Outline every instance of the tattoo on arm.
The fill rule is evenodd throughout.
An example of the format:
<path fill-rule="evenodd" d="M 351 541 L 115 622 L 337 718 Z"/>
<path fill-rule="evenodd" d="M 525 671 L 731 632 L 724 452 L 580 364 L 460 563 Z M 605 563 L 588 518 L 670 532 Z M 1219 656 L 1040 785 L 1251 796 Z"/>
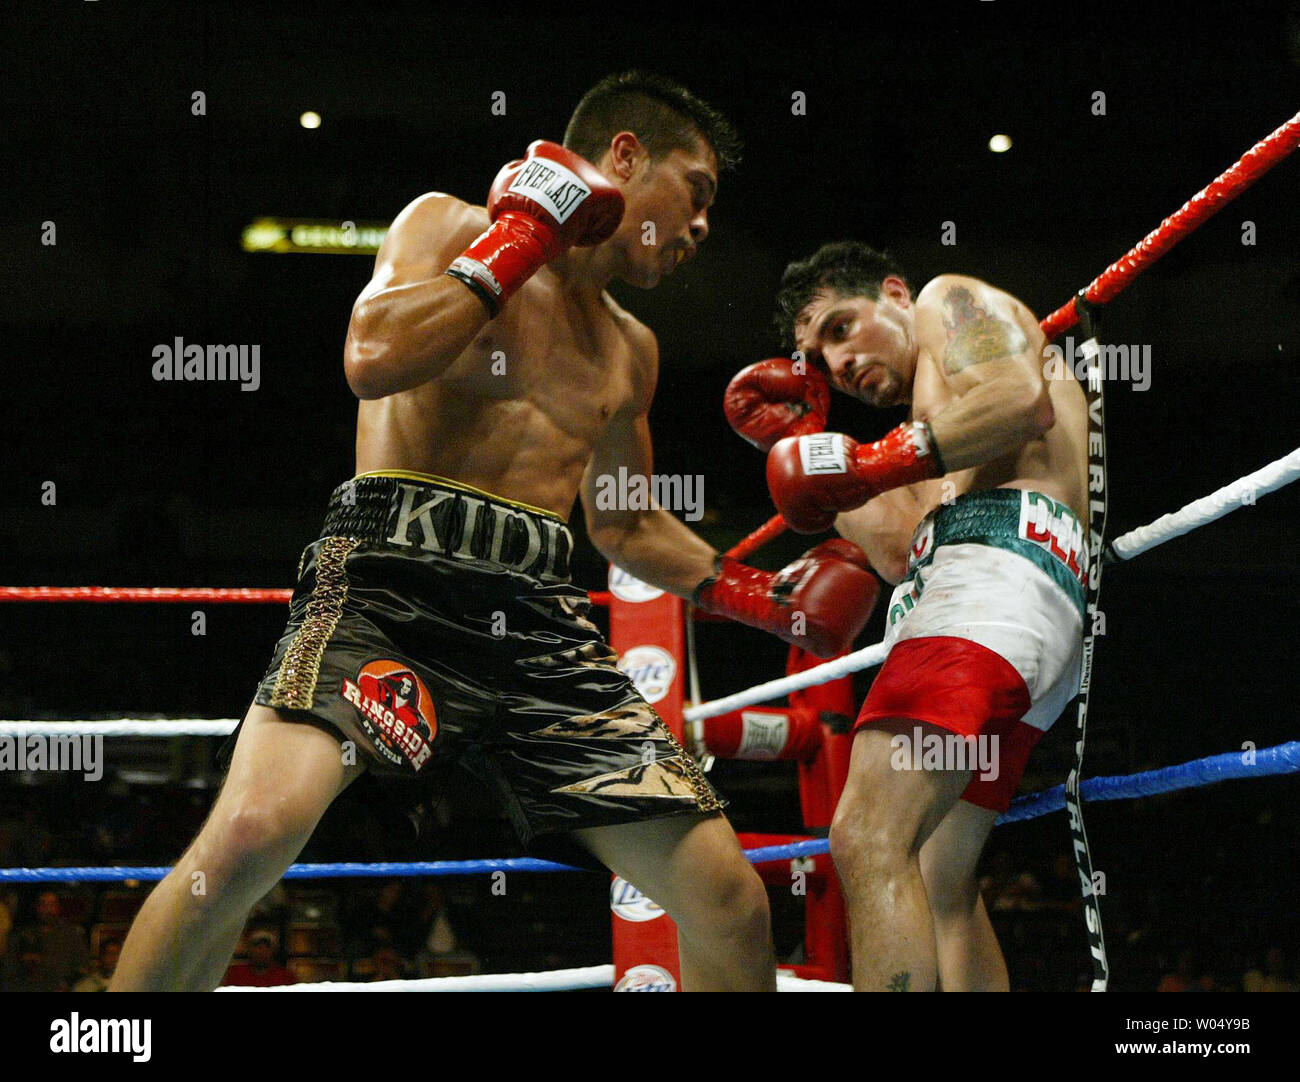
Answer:
<path fill-rule="evenodd" d="M 943 359 L 944 370 L 949 374 L 954 374 L 972 365 L 1013 356 L 1028 348 L 1028 342 L 1020 328 L 1012 321 L 993 316 L 976 304 L 969 290 L 959 285 L 947 290 L 944 298 L 945 318 L 948 340 Z"/>
<path fill-rule="evenodd" d="M 894 975 L 889 982 L 887 987 L 887 991 L 896 992 L 906 992 L 909 990 L 910 978 L 910 972 L 904 971 Z"/>

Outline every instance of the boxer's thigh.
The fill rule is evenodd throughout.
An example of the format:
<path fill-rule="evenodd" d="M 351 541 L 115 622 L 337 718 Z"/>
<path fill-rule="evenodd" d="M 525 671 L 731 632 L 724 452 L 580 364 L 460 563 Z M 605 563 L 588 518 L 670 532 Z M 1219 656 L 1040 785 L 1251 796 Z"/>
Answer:
<path fill-rule="evenodd" d="M 269 707 L 252 704 L 240 727 L 225 781 L 192 851 L 198 863 L 218 874 L 255 874 L 258 856 L 287 863 L 305 843 L 330 804 L 363 770 L 362 765 L 348 765 L 338 734 L 323 726 L 285 718 Z"/>
<path fill-rule="evenodd" d="M 837 840 L 855 845 L 866 844 L 918 850 L 959 798 L 971 779 L 971 770 L 945 768 L 944 763 L 928 766 L 912 753 L 913 746 L 931 741 L 945 742 L 951 734 L 944 728 L 911 717 L 879 718 L 858 730 L 854 737 L 848 777 L 834 816 L 833 833 Z"/>
<path fill-rule="evenodd" d="M 692 813 L 585 829 L 575 832 L 574 838 L 610 869 L 665 909 L 680 924 L 690 926 L 709 920 L 744 922 L 750 916 L 766 920 L 766 896 L 756 871 L 744 856 L 732 826 L 723 814 Z"/>

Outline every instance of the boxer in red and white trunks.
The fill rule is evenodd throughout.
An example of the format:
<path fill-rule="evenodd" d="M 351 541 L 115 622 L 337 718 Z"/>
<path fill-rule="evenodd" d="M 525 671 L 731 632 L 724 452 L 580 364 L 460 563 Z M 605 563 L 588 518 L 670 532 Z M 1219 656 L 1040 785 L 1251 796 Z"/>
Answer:
<path fill-rule="evenodd" d="M 722 812 L 723 802 L 633 684 L 587 615 L 590 600 L 568 580 L 569 513 L 581 497 L 590 538 L 603 555 L 637 578 L 826 655 L 846 648 L 863 625 L 878 587 L 860 550 L 841 538 L 822 545 L 779 574 L 723 559 L 666 509 L 606 506 L 597 496 L 603 477 L 651 474 L 650 410 L 660 363 L 655 336 L 604 292 L 613 278 L 648 289 L 693 256 L 708 234 L 708 209 L 738 142 L 729 124 L 711 107 L 671 81 L 630 72 L 601 82 L 580 101 L 561 145 L 539 140 L 501 170 L 482 207 L 436 192 L 415 199 L 395 220 L 353 311 L 343 362 L 359 406 L 355 476 L 334 491 L 320 537 L 303 552 L 287 626 L 238 734 L 226 783 L 201 833 L 137 915 L 114 978 L 113 989 L 209 989 L 219 982 L 250 909 L 299 854 L 329 803 L 365 769 L 375 780 L 427 777 L 431 761 L 461 764 L 481 779 L 526 845 L 546 834 L 570 837 L 664 908 L 678 925 L 683 988 L 774 990 L 767 895 Z"/>
<path fill-rule="evenodd" d="M 830 244 L 786 270 L 778 297 L 779 321 L 798 352 L 742 371 L 728 391 L 728 413 L 737 431 L 768 451 L 767 477 L 774 501 L 794 530 L 811 533 L 834 528 L 861 546 L 880 575 L 897 586 L 890 603 L 887 637 L 892 649 L 857 719 L 849 778 L 831 827 L 831 848 L 850 906 L 855 987 L 862 990 L 1007 989 L 1007 968 L 976 887 L 976 862 L 999 813 L 1006 810 L 1019 784 L 1030 750 L 1078 691 L 1085 593 L 1086 401 L 1074 379 L 1046 379 L 1042 335 L 1034 315 L 1014 297 L 979 280 L 957 275 L 935 277 L 916 297 L 892 259 L 858 243 Z M 832 387 L 877 409 L 910 404 L 909 419 L 875 443 L 859 444 L 844 434 L 823 432 L 826 377 Z"/>

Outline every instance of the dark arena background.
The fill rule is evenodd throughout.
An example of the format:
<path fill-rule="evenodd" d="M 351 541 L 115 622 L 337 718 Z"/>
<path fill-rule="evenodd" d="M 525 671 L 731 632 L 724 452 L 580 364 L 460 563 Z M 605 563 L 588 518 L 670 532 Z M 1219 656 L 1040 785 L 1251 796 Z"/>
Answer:
<path fill-rule="evenodd" d="M 939 5 L 780 5 L 779 16 L 544 5 L 493 12 L 480 5 L 133 4 L 66 0 L 5 9 L 0 369 L 8 419 L 0 494 L 0 584 L 289 587 L 332 488 L 352 475 L 356 404 L 343 375 L 342 348 L 352 303 L 370 275 L 373 254 L 329 250 L 344 222 L 381 229 L 416 195 L 438 189 L 481 204 L 499 167 L 540 137 L 558 140 L 582 91 L 610 72 L 639 67 L 677 79 L 729 115 L 746 141 L 740 169 L 723 177 L 701 255 L 652 292 L 615 283 L 610 292 L 658 335 L 663 365 L 651 422 L 659 474 L 704 475 L 703 538 L 725 549 L 772 515 L 761 455 L 728 428 L 721 393 L 738 368 L 783 351 L 772 330 L 772 299 L 784 265 L 832 239 L 856 238 L 893 251 L 917 286 L 942 271 L 976 275 L 1015 294 L 1043 317 L 1300 108 L 1300 4 L 1070 6 L 975 0 Z M 1300 416 L 1300 157 L 1284 161 L 1105 307 L 1102 340 L 1150 347 L 1149 387 L 1116 379 L 1106 386 L 1111 537 L 1148 522 L 1294 450 Z M 1297 494 L 1292 486 L 1105 573 L 1085 775 L 1123 775 L 1296 739 Z M 1300 821 L 1294 776 L 1232 781 L 1150 798 L 1086 805 L 1115 990 L 1297 988 Z M 513 875 L 504 897 L 483 877 L 286 881 L 260 904 L 248 928 L 272 931 L 277 962 L 305 981 L 524 971 L 607 964 L 612 947 L 606 876 Z M 0 718 L 242 717 L 285 621 L 284 605 L 43 604 L 0 603 Z M 220 785 L 216 738 L 107 740 L 102 780 L 49 771 L 0 770 L 0 867 L 173 864 L 200 825 Z M 985 855 L 983 889 L 1018 991 L 1073 991 L 1092 978 L 1066 819 L 1058 813 L 995 830 Z M 425 860 L 518 855 L 510 828 L 467 775 L 450 768 L 419 836 L 375 802 L 344 797 L 330 810 L 300 860 Z M 712 772 L 738 830 L 801 831 L 794 764 L 717 761 Z M 699 629 L 700 674 L 706 699 L 784 674 L 785 645 L 758 631 L 710 622 Z M 0 988 L 72 988 L 78 974 L 45 975 L 24 930 L 39 929 L 41 885 L 2 883 Z M 86 972 L 101 944 L 122 935 L 149 884 L 56 884 L 62 922 L 84 933 Z M 156 381 L 152 350 L 176 340 L 258 346 L 259 384 Z M 1060 785 L 1073 759 L 1073 712 L 1038 747 L 1021 791 Z M 872 440 L 900 421 L 836 396 L 829 427 Z M 778 959 L 799 960 L 802 898 L 772 893 Z M 574 511 L 577 584 L 603 591 L 607 570 Z M 752 559 L 775 570 L 812 542 L 788 534 Z M 884 635 L 883 602 L 858 645 Z M 274 231 L 297 220 L 331 228 Z M 877 669 L 855 677 L 861 698 Z"/>

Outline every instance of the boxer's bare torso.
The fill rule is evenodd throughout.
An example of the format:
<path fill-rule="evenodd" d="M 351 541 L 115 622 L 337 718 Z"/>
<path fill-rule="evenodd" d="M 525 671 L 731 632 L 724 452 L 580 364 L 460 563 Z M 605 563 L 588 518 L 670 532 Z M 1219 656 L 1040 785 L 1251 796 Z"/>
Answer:
<path fill-rule="evenodd" d="M 836 529 L 864 549 L 876 571 L 894 584 L 905 578 L 909 543 L 916 526 L 927 512 L 963 493 L 1000 487 L 1036 490 L 1072 508 L 1082 521 L 1087 522 L 1087 406 L 1082 387 L 1072 377 L 1045 380 L 1056 421 L 1041 438 L 1029 440 L 1016 450 L 974 467 L 953 471 L 940 478 L 886 492 L 857 509 L 837 516 Z M 944 313 L 938 310 L 943 293 L 930 285 L 916 299 L 919 350 L 911 397 L 911 418 L 933 420 L 959 396 L 960 389 L 938 359 L 944 343 L 925 331 L 943 319 Z M 1013 297 L 974 279 L 965 279 L 978 300 L 994 294 L 1003 301 L 1003 310 L 1014 318 L 1014 328 L 1007 331 L 1010 348 L 1022 344 L 1040 358 L 1046 341 L 1031 310 Z M 944 276 L 945 283 L 963 282 L 958 276 Z"/>
<path fill-rule="evenodd" d="M 356 472 L 409 471 L 432 474 L 476 487 L 498 496 L 547 510 L 568 520 L 594 446 L 613 427 L 645 411 L 656 382 L 657 352 L 652 333 L 602 292 L 572 287 L 564 276 L 564 257 L 540 269 L 492 322 L 475 334 L 467 347 L 435 377 L 414 387 L 359 402 L 356 454 Z M 437 280 L 449 260 L 489 226 L 487 211 L 439 193 L 418 199 L 400 220 L 402 251 L 429 253 L 422 266 L 406 257 L 399 272 L 404 281 Z M 381 288 L 390 278 L 382 251 L 371 288 Z"/>

